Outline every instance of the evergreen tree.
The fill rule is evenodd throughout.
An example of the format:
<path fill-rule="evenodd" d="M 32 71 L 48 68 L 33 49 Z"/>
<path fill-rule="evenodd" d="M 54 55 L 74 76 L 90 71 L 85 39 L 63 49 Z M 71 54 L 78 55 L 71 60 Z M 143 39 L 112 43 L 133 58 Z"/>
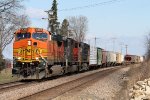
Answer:
<path fill-rule="evenodd" d="M 57 0 L 53 0 L 52 8 L 50 9 L 53 11 L 53 15 L 55 18 L 55 22 L 57 19 Z"/>
<path fill-rule="evenodd" d="M 51 20 L 49 20 L 49 24 L 50 30 L 52 33 L 56 32 L 56 28 L 57 20 L 57 0 L 53 0 L 52 6 L 51 9 L 53 12 L 53 14 L 48 16 L 51 17 L 52 16 Z"/>
<path fill-rule="evenodd" d="M 62 23 L 61 30 L 60 34 L 64 36 L 67 36 L 68 34 L 68 29 L 69 23 L 67 19 L 64 19 Z"/>

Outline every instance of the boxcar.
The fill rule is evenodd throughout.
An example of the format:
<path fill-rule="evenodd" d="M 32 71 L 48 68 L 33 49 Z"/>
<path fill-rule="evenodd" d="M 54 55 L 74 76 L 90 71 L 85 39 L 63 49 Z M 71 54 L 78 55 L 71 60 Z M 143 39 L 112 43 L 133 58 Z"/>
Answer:
<path fill-rule="evenodd" d="M 125 55 L 121 54 L 121 64 L 124 64 L 124 56 Z"/>
<path fill-rule="evenodd" d="M 116 53 L 112 51 L 107 51 L 107 66 L 114 66 L 116 63 Z"/>
<path fill-rule="evenodd" d="M 102 67 L 106 67 L 107 61 L 107 51 L 103 50 L 102 51 Z"/>
<path fill-rule="evenodd" d="M 126 64 L 129 64 L 132 63 L 130 64 L 134 63 L 138 63 L 139 61 L 139 57 L 136 55 L 125 55 L 124 59 Z"/>
<path fill-rule="evenodd" d="M 97 48 L 97 65 L 100 66 L 102 65 L 102 53 L 103 55 L 102 50 L 104 49 L 100 48 Z"/>
<path fill-rule="evenodd" d="M 93 46 L 90 46 L 90 62 L 89 60 L 90 66 L 96 66 L 97 64 L 97 48 Z"/>
<path fill-rule="evenodd" d="M 117 52 L 116 53 L 116 65 L 122 65 L 123 63 L 123 55 L 121 53 Z"/>

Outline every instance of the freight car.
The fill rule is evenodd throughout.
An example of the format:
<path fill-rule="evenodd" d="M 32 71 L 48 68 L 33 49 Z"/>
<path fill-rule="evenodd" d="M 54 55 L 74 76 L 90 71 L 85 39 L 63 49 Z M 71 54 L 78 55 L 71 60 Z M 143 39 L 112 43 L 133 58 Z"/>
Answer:
<path fill-rule="evenodd" d="M 107 65 L 106 63 L 107 66 L 112 66 L 116 65 L 116 60 L 117 62 L 116 57 L 116 53 L 112 51 L 106 51 L 107 53 L 107 63 L 106 61 Z"/>
<path fill-rule="evenodd" d="M 124 58 L 123 54 L 122 54 L 118 52 L 116 52 L 116 65 L 122 65 L 124 60 Z"/>
<path fill-rule="evenodd" d="M 103 54 L 102 50 L 104 49 L 93 46 L 90 46 L 90 59 L 89 64 L 90 62 L 90 68 L 94 68 L 102 66 L 103 62 L 102 59 L 103 61 Z M 105 61 L 104 63 L 106 63 Z"/>
<path fill-rule="evenodd" d="M 134 64 L 143 62 L 143 57 L 142 56 L 132 55 L 125 55 L 124 60 L 125 64 Z"/>

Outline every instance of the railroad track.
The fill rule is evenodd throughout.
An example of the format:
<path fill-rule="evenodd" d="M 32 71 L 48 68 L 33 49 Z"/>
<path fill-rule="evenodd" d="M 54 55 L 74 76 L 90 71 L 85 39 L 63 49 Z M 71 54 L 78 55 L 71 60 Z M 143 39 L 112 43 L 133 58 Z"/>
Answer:
<path fill-rule="evenodd" d="M 55 98 L 59 96 L 64 94 L 65 93 L 69 91 L 71 91 L 78 88 L 83 88 L 88 86 L 92 84 L 100 79 L 101 79 L 114 72 L 122 68 L 127 67 L 125 66 L 123 67 L 116 67 L 101 71 L 85 76 L 69 82 L 65 83 L 62 84 L 51 88 L 45 90 L 31 95 L 20 99 L 21 100 L 50 100 Z"/>
<path fill-rule="evenodd" d="M 15 81 L 17 82 L 12 82 L 8 83 L 0 84 L 0 94 L 6 92 L 10 90 L 21 88 L 26 87 L 28 85 L 34 84 L 36 82 L 27 82 Z"/>

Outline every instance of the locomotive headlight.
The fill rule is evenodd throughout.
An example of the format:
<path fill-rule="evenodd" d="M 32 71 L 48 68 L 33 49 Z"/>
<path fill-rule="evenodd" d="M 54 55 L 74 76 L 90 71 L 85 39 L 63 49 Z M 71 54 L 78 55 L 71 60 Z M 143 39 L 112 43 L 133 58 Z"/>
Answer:
<path fill-rule="evenodd" d="M 34 59 L 39 60 L 39 58 L 37 57 Z"/>
<path fill-rule="evenodd" d="M 18 57 L 18 60 L 21 60 L 21 57 Z"/>
<path fill-rule="evenodd" d="M 31 42 L 32 41 L 28 40 L 28 46 L 31 46 Z"/>

